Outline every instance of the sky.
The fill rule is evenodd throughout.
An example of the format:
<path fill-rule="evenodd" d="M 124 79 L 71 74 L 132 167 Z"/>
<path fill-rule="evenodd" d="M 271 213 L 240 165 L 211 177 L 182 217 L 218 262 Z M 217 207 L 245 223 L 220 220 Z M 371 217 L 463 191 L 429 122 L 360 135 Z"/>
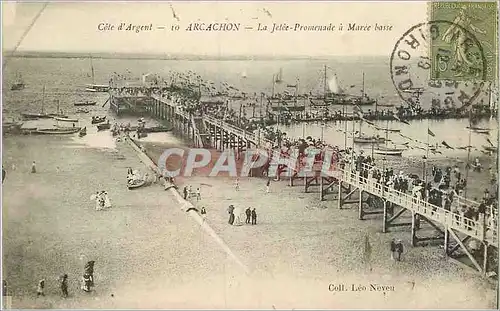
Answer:
<path fill-rule="evenodd" d="M 281 2 L 259 1 L 255 2 L 145 2 L 81 2 L 49 3 L 19 46 L 17 51 L 68 52 L 90 53 L 97 52 L 155 54 L 183 54 L 213 56 L 253 55 L 258 56 L 328 56 L 351 55 L 390 55 L 398 38 L 411 27 L 426 20 L 427 2 Z M 2 1 L 3 7 L 3 50 L 12 50 L 42 7 L 43 3 L 19 3 Z M 344 31 L 323 32 L 260 32 L 256 30 L 258 22 L 271 28 L 273 23 L 280 23 L 312 25 L 344 24 Z M 228 22 L 241 23 L 241 30 L 237 32 L 189 32 L 185 30 L 190 23 Z M 115 24 L 115 29 L 119 23 L 146 25 L 153 24 L 153 30 L 140 33 L 121 31 L 98 31 L 99 23 Z M 371 31 L 345 31 L 348 23 L 373 26 Z M 391 31 L 373 31 L 374 24 L 393 26 Z M 170 31 L 171 25 L 179 25 L 180 31 Z M 245 30 L 244 26 L 252 26 L 255 30 Z M 174 19 L 172 8 L 179 20 Z M 164 30 L 156 28 L 164 25 Z"/>

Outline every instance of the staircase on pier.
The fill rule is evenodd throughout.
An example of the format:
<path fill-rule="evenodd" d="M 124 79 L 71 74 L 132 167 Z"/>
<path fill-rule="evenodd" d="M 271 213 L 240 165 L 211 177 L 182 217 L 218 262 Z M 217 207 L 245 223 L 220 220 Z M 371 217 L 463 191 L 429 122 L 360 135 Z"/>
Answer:
<path fill-rule="evenodd" d="M 202 116 L 192 116 L 191 119 L 192 124 L 194 131 L 195 140 L 195 144 L 197 147 L 204 148 L 212 148 L 211 144 L 210 135 L 206 126 L 205 125 L 204 120 Z"/>

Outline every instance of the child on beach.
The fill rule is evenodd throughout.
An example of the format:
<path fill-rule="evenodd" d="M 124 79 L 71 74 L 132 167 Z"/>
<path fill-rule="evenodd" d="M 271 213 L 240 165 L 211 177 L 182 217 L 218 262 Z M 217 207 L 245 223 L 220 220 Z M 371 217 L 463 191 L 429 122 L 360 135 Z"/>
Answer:
<path fill-rule="evenodd" d="M 38 283 L 37 288 L 37 297 L 41 296 L 45 296 L 44 293 L 45 283 L 45 279 L 41 279 Z"/>
<path fill-rule="evenodd" d="M 196 195 L 197 201 L 201 200 L 201 191 L 199 186 L 196 190 Z"/>

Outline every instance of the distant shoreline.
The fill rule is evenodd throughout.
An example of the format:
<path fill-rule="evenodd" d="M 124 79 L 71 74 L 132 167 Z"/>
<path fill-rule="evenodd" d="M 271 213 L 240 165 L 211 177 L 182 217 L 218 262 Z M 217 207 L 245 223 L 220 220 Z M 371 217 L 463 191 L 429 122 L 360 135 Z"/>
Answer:
<path fill-rule="evenodd" d="M 145 54 L 108 53 L 76 53 L 54 52 L 32 52 L 28 51 L 24 52 L 17 52 L 11 55 L 12 51 L 3 51 L 2 53 L 4 58 L 56 58 L 79 59 L 86 59 L 91 57 L 94 59 L 115 59 L 138 60 L 184 60 L 201 61 L 206 60 L 229 61 L 247 61 L 258 60 L 262 61 L 273 60 L 279 61 L 286 60 L 320 60 L 351 59 L 356 60 L 362 58 L 370 58 L 374 59 L 381 58 L 386 58 L 386 56 L 367 56 L 310 56 L 278 56 L 252 55 L 244 56 L 240 55 L 230 56 L 202 55 L 177 55 Z"/>

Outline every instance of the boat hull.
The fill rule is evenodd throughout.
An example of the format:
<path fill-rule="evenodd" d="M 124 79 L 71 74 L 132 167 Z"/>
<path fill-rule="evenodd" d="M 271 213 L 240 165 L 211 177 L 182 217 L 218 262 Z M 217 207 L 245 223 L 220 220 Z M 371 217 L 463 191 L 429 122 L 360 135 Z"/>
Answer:
<path fill-rule="evenodd" d="M 385 155 L 396 156 L 401 156 L 402 154 L 406 149 L 394 148 L 375 148 L 374 151 L 375 154 Z"/>
<path fill-rule="evenodd" d="M 93 106 L 97 104 L 97 102 L 95 101 L 91 101 L 93 102 L 86 102 L 74 103 L 74 106 Z"/>
<path fill-rule="evenodd" d="M 76 133 L 80 131 L 80 128 L 75 128 L 73 129 L 46 129 L 36 130 L 31 132 L 32 134 L 45 135 L 61 135 L 72 134 Z"/>
<path fill-rule="evenodd" d="M 53 118 L 58 121 L 69 122 L 78 122 L 78 119 L 64 118 L 58 117 Z"/>
<path fill-rule="evenodd" d="M 142 180 L 142 181 L 136 184 L 127 184 L 127 188 L 130 190 L 132 190 L 140 188 L 146 185 L 147 183 L 147 181 L 146 180 Z"/>
<path fill-rule="evenodd" d="M 98 124 L 97 127 L 98 131 L 109 129 L 110 129 L 111 125 L 109 124 Z"/>
<path fill-rule="evenodd" d="M 370 144 L 381 143 L 385 141 L 385 139 L 383 138 L 371 138 L 355 137 L 354 139 L 354 143 L 363 144 Z"/>

